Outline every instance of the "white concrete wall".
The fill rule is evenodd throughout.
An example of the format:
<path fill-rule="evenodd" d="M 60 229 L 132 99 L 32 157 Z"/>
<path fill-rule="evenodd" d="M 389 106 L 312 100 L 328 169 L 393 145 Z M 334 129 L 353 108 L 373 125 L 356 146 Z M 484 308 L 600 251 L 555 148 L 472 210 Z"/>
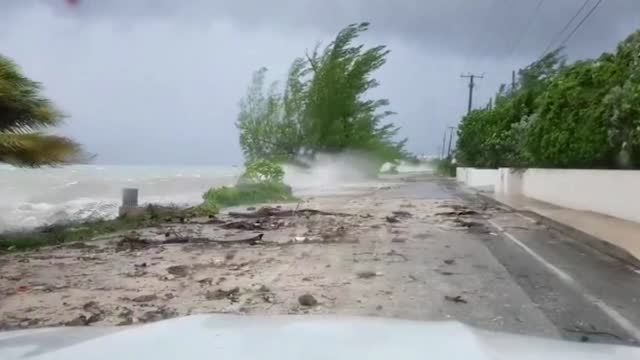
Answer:
<path fill-rule="evenodd" d="M 522 195 L 538 200 L 573 209 L 591 211 L 608 215 L 640 223 L 640 171 L 608 170 L 541 169 L 528 169 L 522 176 Z"/>
<path fill-rule="evenodd" d="M 466 183 L 467 177 L 467 169 L 469 168 L 461 167 L 457 167 L 456 170 L 456 180 L 459 182 Z"/>
<path fill-rule="evenodd" d="M 501 194 L 505 194 L 514 195 L 522 194 L 523 190 L 523 177 L 524 171 L 521 169 L 503 168 L 499 168 L 496 183 L 494 189 L 495 193 Z"/>
<path fill-rule="evenodd" d="M 467 185 L 471 187 L 494 187 L 498 179 L 498 169 L 486 169 L 468 168 L 458 167 L 456 170 L 456 177 L 457 181 L 462 182 Z"/>

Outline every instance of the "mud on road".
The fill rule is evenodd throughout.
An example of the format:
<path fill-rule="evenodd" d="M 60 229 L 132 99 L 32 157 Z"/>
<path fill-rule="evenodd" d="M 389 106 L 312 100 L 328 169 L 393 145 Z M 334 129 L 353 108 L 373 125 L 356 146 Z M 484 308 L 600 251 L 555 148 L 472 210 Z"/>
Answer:
<path fill-rule="evenodd" d="M 169 223 L 124 234 L 116 234 L 85 243 L 74 243 L 27 252 L 2 255 L 0 259 L 0 328 L 7 329 L 67 325 L 128 325 L 199 313 L 375 315 L 427 320 L 460 319 L 484 327 L 497 329 L 527 321 L 526 332 L 546 333 L 548 326 L 517 288 L 512 288 L 502 267 L 492 262 L 477 235 L 491 236 L 478 219 L 495 209 L 470 209 L 452 200 L 383 198 L 377 193 L 364 196 L 317 198 L 299 205 L 290 204 L 275 208 L 232 209 L 216 219 L 197 219 L 187 223 Z M 505 312 L 502 304 L 514 306 Z"/>

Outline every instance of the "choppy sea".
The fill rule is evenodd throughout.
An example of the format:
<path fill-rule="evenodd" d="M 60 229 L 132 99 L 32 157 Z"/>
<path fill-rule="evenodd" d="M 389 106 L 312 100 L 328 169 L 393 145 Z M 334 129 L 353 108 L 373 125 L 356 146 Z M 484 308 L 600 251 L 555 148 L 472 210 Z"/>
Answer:
<path fill-rule="evenodd" d="M 234 184 L 243 169 L 236 167 L 204 166 L 132 166 L 110 165 L 78 165 L 56 168 L 26 169 L 0 164 L 0 231 L 19 230 L 64 221 L 116 217 L 121 201 L 122 188 L 130 187 L 139 188 L 140 203 L 172 204 L 185 206 L 197 204 L 202 201 L 202 194 L 211 187 Z M 320 163 L 310 169 L 285 168 L 285 181 L 292 186 L 296 195 L 328 195 L 342 193 L 355 193 L 381 185 L 380 180 L 372 180 L 360 175 L 349 162 L 332 159 Z"/>

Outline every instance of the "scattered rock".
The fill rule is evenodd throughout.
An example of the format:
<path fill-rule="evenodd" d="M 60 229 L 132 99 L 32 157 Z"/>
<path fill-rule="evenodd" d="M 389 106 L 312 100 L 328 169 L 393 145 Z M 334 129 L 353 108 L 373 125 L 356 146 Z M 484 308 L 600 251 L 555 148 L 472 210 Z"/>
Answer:
<path fill-rule="evenodd" d="M 208 277 L 204 278 L 196 280 L 198 283 L 204 286 L 205 285 L 212 285 L 213 283 L 213 279 L 211 277 Z"/>
<path fill-rule="evenodd" d="M 189 267 L 185 265 L 175 265 L 167 268 L 167 272 L 171 275 L 173 275 L 177 277 L 184 277 L 188 275 L 189 273 Z"/>
<path fill-rule="evenodd" d="M 155 310 L 149 311 L 143 314 L 138 320 L 143 323 L 150 322 L 158 321 L 177 316 L 178 315 L 176 311 L 172 309 L 165 307 L 159 307 Z"/>
<path fill-rule="evenodd" d="M 408 240 L 406 238 L 398 237 L 394 237 L 391 242 L 394 243 L 404 243 Z"/>
<path fill-rule="evenodd" d="M 225 255 L 225 260 L 230 260 L 234 259 L 235 255 L 236 255 L 236 251 L 234 250 L 230 250 L 232 251 L 228 251 Z"/>
<path fill-rule="evenodd" d="M 448 301 L 461 304 L 466 304 L 468 303 L 467 300 L 466 300 L 459 295 L 455 296 L 451 296 L 445 295 L 444 298 Z"/>
<path fill-rule="evenodd" d="M 66 326 L 84 326 L 89 325 L 87 317 L 84 315 L 79 315 L 79 316 L 63 324 Z"/>
<path fill-rule="evenodd" d="M 436 270 L 436 272 L 444 276 L 451 276 L 455 274 L 452 272 L 446 271 Z"/>
<path fill-rule="evenodd" d="M 256 207 L 247 207 L 246 210 L 249 211 L 255 211 L 256 209 Z"/>
<path fill-rule="evenodd" d="M 147 295 L 142 295 L 135 297 L 132 299 L 130 299 L 134 302 L 142 303 L 145 302 L 149 302 L 153 301 L 157 299 L 157 296 L 154 294 L 145 294 Z"/>
<path fill-rule="evenodd" d="M 383 307 L 382 305 L 378 305 L 377 307 L 376 305 L 376 310 L 379 311 L 380 311 L 384 308 Z"/>
<path fill-rule="evenodd" d="M 232 221 L 234 222 L 229 222 L 222 225 L 221 227 L 225 229 L 231 229 L 248 231 L 263 230 L 269 230 L 270 228 L 266 226 L 259 222 L 237 221 Z"/>
<path fill-rule="evenodd" d="M 164 297 L 166 300 L 170 300 L 176 297 L 175 296 L 173 293 L 166 293 L 164 296 Z"/>
<path fill-rule="evenodd" d="M 137 236 L 137 234 L 128 234 L 116 244 L 116 252 L 125 251 L 137 251 L 146 249 L 151 246 L 151 242 L 147 240 L 142 239 Z"/>
<path fill-rule="evenodd" d="M 146 262 L 145 262 L 138 264 L 134 264 L 134 267 L 137 268 L 146 268 L 148 266 Z"/>
<path fill-rule="evenodd" d="M 98 302 L 94 301 L 89 301 L 83 305 L 83 310 L 91 314 L 96 314 L 104 312 L 100 308 Z"/>
<path fill-rule="evenodd" d="M 239 294 L 240 290 L 239 287 L 235 287 L 228 290 L 218 289 L 214 291 L 208 291 L 205 295 L 206 300 L 215 300 L 228 299 L 233 302 L 237 302 L 239 298 Z"/>
<path fill-rule="evenodd" d="M 378 274 L 378 273 L 372 271 L 366 270 L 365 271 L 361 271 L 357 273 L 358 278 L 367 279 L 372 278 L 379 275 Z"/>
<path fill-rule="evenodd" d="M 437 216 L 461 216 L 478 215 L 478 212 L 473 210 L 461 210 L 459 211 L 453 211 L 441 212 L 434 214 Z"/>
<path fill-rule="evenodd" d="M 443 262 L 448 265 L 453 265 L 455 262 L 455 260 L 453 259 L 445 259 Z"/>
<path fill-rule="evenodd" d="M 310 294 L 303 294 L 305 295 L 301 295 L 298 299 L 298 301 L 300 305 L 310 307 L 315 306 L 319 303 L 318 302 L 314 296 Z"/>
<path fill-rule="evenodd" d="M 263 301 L 267 303 L 274 303 L 275 299 L 275 298 L 274 294 L 270 293 L 262 293 L 260 296 Z"/>
<path fill-rule="evenodd" d="M 269 292 L 271 291 L 270 288 L 265 285 L 261 285 L 259 289 L 258 288 L 258 292 Z"/>
<path fill-rule="evenodd" d="M 392 213 L 395 217 L 400 218 L 408 218 L 412 217 L 412 214 L 410 212 L 406 211 L 399 210 L 401 211 L 393 211 Z"/>
<path fill-rule="evenodd" d="M 386 216 L 386 218 L 385 218 L 388 223 L 399 223 L 400 221 L 397 217 L 393 216 Z"/>

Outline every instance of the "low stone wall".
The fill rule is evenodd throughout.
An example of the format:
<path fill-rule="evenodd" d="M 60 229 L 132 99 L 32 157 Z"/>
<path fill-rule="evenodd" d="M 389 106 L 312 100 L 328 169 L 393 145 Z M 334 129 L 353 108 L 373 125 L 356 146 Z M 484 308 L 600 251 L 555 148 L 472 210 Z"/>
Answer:
<path fill-rule="evenodd" d="M 458 167 L 456 170 L 456 177 L 457 181 L 461 182 L 471 187 L 494 187 L 497 182 L 498 173 L 498 169 L 482 169 L 472 168 Z"/>
<path fill-rule="evenodd" d="M 533 199 L 576 210 L 590 211 L 640 223 L 640 171 L 614 170 L 549 169 L 534 168 L 524 170 L 520 169 L 500 168 L 498 172 L 497 180 L 494 189 L 497 194 L 522 195 Z"/>

